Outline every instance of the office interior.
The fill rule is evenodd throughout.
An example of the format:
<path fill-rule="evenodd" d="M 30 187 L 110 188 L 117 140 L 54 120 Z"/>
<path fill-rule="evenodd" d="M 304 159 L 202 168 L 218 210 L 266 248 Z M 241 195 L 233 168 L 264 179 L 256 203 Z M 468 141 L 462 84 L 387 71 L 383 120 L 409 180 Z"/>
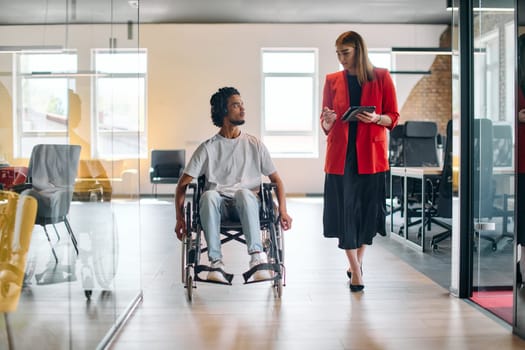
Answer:
<path fill-rule="evenodd" d="M 388 177 L 393 185 L 406 180 L 406 185 L 393 188 L 386 203 L 388 209 L 387 224 L 392 228 L 386 248 L 459 298 L 470 300 L 512 327 L 514 333 L 524 337 L 523 313 L 524 303 L 520 266 L 522 255 L 517 236 L 519 198 L 518 194 L 519 124 L 518 120 L 519 68 L 518 36 L 523 32 L 523 1 L 449 1 L 448 22 L 435 24 L 399 23 L 235 23 L 234 19 L 220 23 L 145 23 L 141 18 L 148 5 L 138 1 L 119 8 L 107 0 L 104 21 L 76 23 L 76 18 L 95 16 L 95 11 L 70 0 L 58 7 L 63 23 L 46 23 L 51 14 L 48 2 L 39 4 L 41 17 L 30 23 L 12 21 L 0 26 L 0 161 L 7 177 L 19 172 L 24 183 L 34 146 L 41 143 L 80 145 L 80 154 L 67 215 L 73 234 L 62 220 L 53 225 L 35 223 L 19 292 L 6 296 L 1 344 L 17 344 L 20 349 L 37 342 L 48 348 L 105 348 L 142 300 L 141 251 L 148 234 L 142 215 L 159 201 L 171 201 L 175 184 L 159 184 L 153 193 L 150 171 L 152 150 L 185 150 L 186 161 L 199 144 L 217 131 L 209 120 L 209 96 L 222 86 L 234 86 L 240 90 L 246 107 L 247 122 L 242 129 L 254 135 L 265 137 L 262 59 L 263 50 L 304 50 L 314 52 L 315 60 L 312 84 L 314 111 L 319 111 L 324 75 L 339 69 L 333 43 L 339 33 L 351 29 L 363 35 L 371 52 L 388 53 L 402 121 L 435 123 L 437 164 L 422 163 L 411 167 L 437 167 L 437 174 L 412 178 L 405 172 L 409 166 L 399 165 L 401 175 Z M 307 140 L 315 146 L 305 155 L 278 154 L 274 159 L 290 197 L 322 197 L 325 142 L 314 112 Z M 446 164 L 451 167 L 451 216 L 439 218 L 449 229 L 434 223 L 424 227 L 410 222 L 433 215 L 428 209 L 439 194 L 436 184 Z M 495 141 L 494 126 L 503 126 L 510 130 L 510 148 L 500 151 L 508 143 Z M 451 119 L 450 160 L 445 163 L 447 124 Z M 451 235 L 432 245 L 433 236 L 449 230 Z M 421 185 L 427 183 L 427 205 L 422 204 Z M 2 220 L 9 223 L 16 214 L 4 210 Z M 7 193 L 15 175 L 3 188 Z"/>

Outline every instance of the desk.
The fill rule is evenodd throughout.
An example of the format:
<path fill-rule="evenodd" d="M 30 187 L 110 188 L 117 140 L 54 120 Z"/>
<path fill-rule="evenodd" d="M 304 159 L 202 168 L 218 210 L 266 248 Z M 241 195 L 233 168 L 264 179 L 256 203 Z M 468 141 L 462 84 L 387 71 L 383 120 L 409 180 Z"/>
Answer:
<path fill-rule="evenodd" d="M 393 185 L 393 177 L 403 177 L 403 207 L 404 223 L 400 234 L 394 232 L 394 215 L 393 210 L 390 211 L 391 221 L 390 225 L 391 229 L 391 237 L 400 241 L 414 249 L 425 251 L 425 227 L 424 222 L 425 218 L 426 186 L 426 180 L 430 178 L 434 178 L 441 175 L 442 171 L 442 167 L 391 167 L 390 172 L 390 193 L 393 193 L 392 183 Z M 412 178 L 421 180 L 421 191 L 422 195 L 421 202 L 421 229 L 420 244 L 409 240 L 408 230 L 409 226 L 409 222 L 407 194 L 407 183 L 408 178 Z M 393 195 L 391 197 L 391 209 L 393 206 Z"/>

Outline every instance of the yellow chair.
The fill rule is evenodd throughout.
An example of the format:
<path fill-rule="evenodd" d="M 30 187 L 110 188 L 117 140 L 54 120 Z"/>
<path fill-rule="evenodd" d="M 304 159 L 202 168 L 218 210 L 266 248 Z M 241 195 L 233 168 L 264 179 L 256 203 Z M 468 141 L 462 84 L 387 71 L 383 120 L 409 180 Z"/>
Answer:
<path fill-rule="evenodd" d="M 4 313 L 5 322 L 9 346 L 11 349 L 12 342 L 7 313 L 16 310 L 20 298 L 26 265 L 26 261 L 36 217 L 37 209 L 37 200 L 30 196 L 22 194 L 20 195 L 14 192 L 0 191 L 0 312 Z"/>
<path fill-rule="evenodd" d="M 24 277 L 26 260 L 36 216 L 37 208 L 37 202 L 35 198 L 25 195 L 20 195 L 14 192 L 0 191 L 0 312 L 10 312 L 16 310 Z"/>

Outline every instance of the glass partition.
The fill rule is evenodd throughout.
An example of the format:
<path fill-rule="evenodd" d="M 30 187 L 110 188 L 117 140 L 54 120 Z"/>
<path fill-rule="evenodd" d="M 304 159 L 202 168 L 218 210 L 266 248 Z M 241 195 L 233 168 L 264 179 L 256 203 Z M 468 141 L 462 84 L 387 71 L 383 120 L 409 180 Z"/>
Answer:
<path fill-rule="evenodd" d="M 508 323 L 512 323 L 513 298 L 514 220 L 514 162 L 515 106 L 514 102 L 515 42 L 515 22 L 514 5 L 512 1 L 500 1 L 489 5 L 484 1 L 473 1 L 473 42 L 474 46 L 473 65 L 473 113 L 469 118 L 473 137 L 470 141 L 471 157 L 471 179 L 473 186 L 472 196 L 473 244 L 473 263 L 472 300 Z"/>
<path fill-rule="evenodd" d="M 525 337 L 525 287 L 524 283 L 525 265 L 525 157 L 525 0 L 517 0 L 516 5 L 517 20 L 516 43 L 517 50 L 516 55 L 517 68 L 516 87 L 516 137 L 516 143 L 515 141 L 517 155 L 516 160 L 516 171 L 517 169 L 516 184 L 517 188 L 516 195 L 516 223 L 517 227 L 516 232 L 516 262 L 515 301 L 515 314 L 514 331 L 522 337 Z"/>
<path fill-rule="evenodd" d="M 146 97 L 147 51 L 140 49 L 138 40 L 139 14 L 138 1 L 117 5 L 111 0 L 101 5 L 92 6 L 87 2 L 68 1 L 57 3 L 52 1 L 30 6 L 41 6 L 42 18 L 34 18 L 38 25 L 9 25 L 0 27 L 0 184 L 5 192 L 19 192 L 28 187 L 31 195 L 39 199 L 39 209 L 30 244 L 23 284 L 18 292 L 20 297 L 15 309 L 9 310 L 4 321 L 0 321 L 0 328 L 9 329 L 9 334 L 0 329 L 0 348 L 6 348 L 9 341 L 14 348 L 30 348 L 36 344 L 42 349 L 96 348 L 105 346 L 142 295 L 141 288 L 139 180 L 140 156 L 146 156 Z M 55 150 L 36 154 L 38 144 L 73 145 L 81 146 L 77 158 L 70 148 L 63 154 Z M 55 176 L 62 181 L 52 192 L 62 193 L 51 198 L 43 183 Z M 92 24 L 91 19 L 103 13 L 107 17 Z"/>

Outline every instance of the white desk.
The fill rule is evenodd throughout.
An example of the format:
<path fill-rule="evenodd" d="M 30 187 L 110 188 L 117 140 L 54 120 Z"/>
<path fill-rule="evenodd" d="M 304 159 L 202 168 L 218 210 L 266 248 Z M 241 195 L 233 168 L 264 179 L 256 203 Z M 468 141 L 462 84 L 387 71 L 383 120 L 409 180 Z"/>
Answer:
<path fill-rule="evenodd" d="M 390 226 L 391 228 L 391 237 L 400 241 L 414 249 L 424 251 L 425 249 L 425 227 L 424 223 L 425 219 L 426 185 L 426 180 L 429 178 L 434 178 L 441 175 L 442 171 L 442 167 L 391 167 L 390 172 L 390 185 L 391 209 L 393 206 L 393 193 L 392 182 L 393 177 L 403 177 L 403 209 L 404 221 L 402 233 L 399 234 L 395 232 L 393 223 L 394 219 L 392 209 L 390 210 L 391 220 Z M 410 240 L 408 234 L 409 222 L 407 194 L 407 178 L 413 178 L 421 180 L 421 191 L 422 195 L 421 202 L 421 231 L 420 242 L 419 244 Z"/>

